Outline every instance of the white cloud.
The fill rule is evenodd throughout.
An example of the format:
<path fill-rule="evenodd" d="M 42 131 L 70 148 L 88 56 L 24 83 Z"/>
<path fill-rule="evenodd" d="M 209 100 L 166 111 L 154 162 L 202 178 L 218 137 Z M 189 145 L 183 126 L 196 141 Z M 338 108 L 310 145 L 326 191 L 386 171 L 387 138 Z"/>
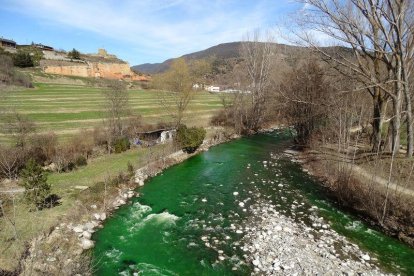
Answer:
<path fill-rule="evenodd" d="M 233 0 L 229 1 L 213 0 L 188 1 L 180 0 L 156 0 L 146 1 L 124 0 L 87 0 L 5 0 L 2 5 L 7 8 L 37 18 L 49 23 L 60 24 L 81 30 L 88 31 L 129 44 L 131 48 L 144 48 L 151 52 L 161 52 L 164 56 L 173 57 L 190 51 L 199 50 L 223 42 L 240 40 L 244 33 L 253 29 L 267 25 L 272 11 L 278 6 L 286 5 L 287 1 L 278 1 L 277 5 L 274 1 L 266 0 L 259 2 L 241 1 Z"/>

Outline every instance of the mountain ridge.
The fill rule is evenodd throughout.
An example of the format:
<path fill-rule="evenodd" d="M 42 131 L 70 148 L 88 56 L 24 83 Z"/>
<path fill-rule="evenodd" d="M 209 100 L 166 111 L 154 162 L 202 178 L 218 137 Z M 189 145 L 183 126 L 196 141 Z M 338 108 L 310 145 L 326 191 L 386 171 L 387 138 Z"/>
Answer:
<path fill-rule="evenodd" d="M 236 42 L 222 43 L 208 48 L 204 50 L 199 51 L 183 55 L 180 57 L 168 59 L 160 63 L 148 63 L 132 66 L 131 69 L 138 73 L 153 74 L 162 73 L 169 69 L 170 64 L 176 59 L 181 58 L 188 60 L 196 60 L 208 58 L 216 58 L 216 60 L 236 60 L 241 58 L 240 49 L 242 44 L 247 42 L 237 41 Z M 296 46 L 276 43 L 271 43 L 271 46 L 275 55 L 282 56 L 289 56 L 292 58 L 299 58 L 303 54 L 312 51 L 312 49 L 300 46 Z M 347 52 L 350 50 L 345 47 L 334 46 L 330 47 L 322 47 L 331 52 Z"/>

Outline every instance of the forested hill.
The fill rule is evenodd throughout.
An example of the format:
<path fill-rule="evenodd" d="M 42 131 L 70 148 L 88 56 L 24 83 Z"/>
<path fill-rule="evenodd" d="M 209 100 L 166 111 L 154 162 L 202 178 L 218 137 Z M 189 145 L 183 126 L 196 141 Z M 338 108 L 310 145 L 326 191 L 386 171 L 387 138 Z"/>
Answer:
<path fill-rule="evenodd" d="M 214 46 L 204 50 L 184 55 L 182 57 L 188 60 L 192 60 L 203 59 L 211 57 L 215 57 L 221 59 L 236 58 L 240 56 L 239 50 L 242 42 L 232 42 L 230 43 L 225 43 Z M 169 67 L 171 63 L 175 58 L 171 58 L 161 63 L 147 63 L 139 65 L 133 66 L 132 69 L 139 72 L 152 74 L 159 73 L 166 71 Z"/>
<path fill-rule="evenodd" d="M 187 60 L 196 60 L 210 58 L 214 58 L 222 62 L 224 61 L 227 62 L 236 60 L 241 57 L 240 51 L 242 42 L 232 42 L 230 43 L 223 43 L 209 48 L 204 50 L 184 55 L 181 57 Z M 272 43 L 273 51 L 275 55 L 293 58 L 294 59 L 300 59 L 303 55 L 311 50 L 309 49 L 297 46 L 293 46 L 282 44 Z M 172 61 L 177 58 L 172 58 L 160 63 L 147 63 L 133 66 L 132 70 L 142 73 L 152 74 L 161 73 L 167 71 Z M 346 51 L 345 48 L 339 47 L 330 47 L 334 51 Z"/>

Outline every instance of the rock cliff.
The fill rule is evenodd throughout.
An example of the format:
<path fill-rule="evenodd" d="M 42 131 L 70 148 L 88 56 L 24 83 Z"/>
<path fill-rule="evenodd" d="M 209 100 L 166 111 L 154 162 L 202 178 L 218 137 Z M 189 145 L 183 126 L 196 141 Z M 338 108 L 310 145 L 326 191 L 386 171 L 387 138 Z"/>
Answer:
<path fill-rule="evenodd" d="M 72 76 L 96 78 L 115 79 L 121 79 L 137 81 L 147 81 L 150 79 L 146 76 L 139 75 L 132 71 L 129 64 L 117 58 L 113 55 L 109 55 L 104 49 L 99 49 L 98 54 L 85 54 L 81 55 L 81 60 L 70 60 L 65 54 L 52 51 L 44 51 L 44 59 L 39 63 L 44 73 L 68 76 Z"/>
<path fill-rule="evenodd" d="M 114 63 L 92 62 L 88 62 L 84 63 L 79 63 L 56 65 L 47 65 L 43 67 L 43 71 L 49 74 L 53 74 L 69 76 L 90 77 L 98 78 L 117 79 L 126 79 L 130 80 L 143 81 L 148 80 L 147 77 L 138 75 L 131 70 L 128 63 Z"/>

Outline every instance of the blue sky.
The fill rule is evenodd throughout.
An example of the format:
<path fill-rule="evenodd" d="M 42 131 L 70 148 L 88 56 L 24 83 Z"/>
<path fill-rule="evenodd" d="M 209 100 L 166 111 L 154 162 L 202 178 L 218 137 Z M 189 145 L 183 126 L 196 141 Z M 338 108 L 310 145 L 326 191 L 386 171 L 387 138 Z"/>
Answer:
<path fill-rule="evenodd" d="M 96 52 L 98 48 L 103 48 L 134 65 L 149 62 L 160 62 L 172 57 L 177 57 L 187 53 L 201 50 L 221 43 L 241 40 L 245 33 L 259 28 L 265 30 L 273 28 L 277 22 L 301 7 L 292 0 L 202 0 L 195 1 L 175 0 L 147 0 L 143 1 L 135 0 L 0 0 L 0 36 L 14 40 L 19 44 L 27 44 L 32 42 L 41 43 L 52 46 L 57 49 L 69 50 L 75 48 L 85 53 Z"/>

